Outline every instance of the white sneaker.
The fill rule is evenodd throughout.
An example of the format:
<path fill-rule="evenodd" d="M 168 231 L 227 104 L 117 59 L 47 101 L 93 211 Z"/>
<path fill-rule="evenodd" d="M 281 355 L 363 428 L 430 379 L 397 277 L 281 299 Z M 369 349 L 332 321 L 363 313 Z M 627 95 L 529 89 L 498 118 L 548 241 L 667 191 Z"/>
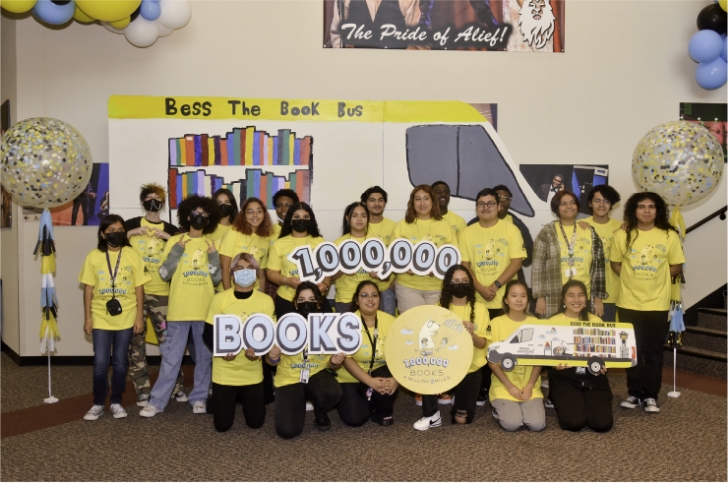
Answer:
<path fill-rule="evenodd" d="M 102 405 L 93 405 L 91 409 L 85 414 L 83 419 L 85 420 L 89 420 L 89 421 L 98 419 L 103 413 L 104 411 L 104 406 Z"/>
<path fill-rule="evenodd" d="M 306 401 L 306 410 L 307 412 L 315 410 L 314 409 L 314 407 L 312 403 L 308 401 Z"/>
<path fill-rule="evenodd" d="M 442 422 L 441 420 L 440 411 L 437 411 L 433 416 L 429 417 L 424 417 L 419 420 L 413 424 L 414 429 L 421 431 L 425 431 L 431 428 L 441 426 Z"/>
<path fill-rule="evenodd" d="M 110 409 L 111 412 L 114 418 L 118 419 L 127 417 L 127 413 L 123 407 L 119 404 L 111 404 Z"/>
<path fill-rule="evenodd" d="M 142 394 L 138 396 L 137 402 L 137 406 L 142 407 L 146 407 L 148 404 L 150 399 L 150 395 L 148 394 Z"/>
<path fill-rule="evenodd" d="M 153 417 L 158 413 L 163 412 L 163 410 L 160 410 L 150 404 L 149 404 L 141 410 L 139 414 L 140 416 L 149 418 Z"/>
<path fill-rule="evenodd" d="M 544 407 L 548 409 L 554 409 L 554 407 L 553 402 L 549 399 L 551 398 L 546 397 L 545 399 L 544 397 Z"/>
<path fill-rule="evenodd" d="M 547 378 L 542 378 L 541 381 L 541 387 L 544 388 L 548 389 L 549 387 L 549 383 Z"/>
<path fill-rule="evenodd" d="M 193 406 L 193 413 L 196 414 L 206 414 L 206 402 L 202 401 L 196 401 Z"/>
<path fill-rule="evenodd" d="M 442 405 L 448 405 L 453 403 L 454 398 L 452 397 L 448 394 L 442 394 L 438 396 L 438 403 Z"/>
<path fill-rule="evenodd" d="M 178 402 L 187 402 L 188 400 L 188 396 L 181 390 L 180 390 L 175 393 L 171 396 Z"/>
<path fill-rule="evenodd" d="M 499 421 L 499 417 L 495 408 L 492 408 L 491 414 L 492 412 L 492 417 L 497 421 Z"/>
<path fill-rule="evenodd" d="M 644 408 L 645 412 L 652 413 L 659 413 L 660 409 L 656 402 L 656 400 L 652 398 L 646 398 L 644 401 Z"/>
<path fill-rule="evenodd" d="M 634 396 L 630 396 L 619 404 L 623 408 L 630 409 L 634 409 L 642 405 L 640 399 Z"/>

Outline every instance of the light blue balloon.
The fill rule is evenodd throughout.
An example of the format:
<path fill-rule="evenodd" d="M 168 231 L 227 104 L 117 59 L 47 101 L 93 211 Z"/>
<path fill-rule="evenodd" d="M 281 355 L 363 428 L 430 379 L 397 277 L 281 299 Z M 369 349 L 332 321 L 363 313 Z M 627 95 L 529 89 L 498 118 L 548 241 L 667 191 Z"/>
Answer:
<path fill-rule="evenodd" d="M 75 1 L 71 1 L 64 5 L 54 3 L 50 0 L 38 0 L 32 10 L 32 14 L 41 22 L 51 25 L 61 25 L 71 20 L 75 12 Z"/>
<path fill-rule="evenodd" d="M 713 61 L 708 63 L 700 63 L 697 68 L 695 75 L 697 83 L 704 89 L 711 90 L 722 87 L 728 79 L 728 64 L 725 60 L 718 58 Z"/>
<path fill-rule="evenodd" d="M 722 53 L 721 51 L 720 57 L 725 61 L 727 61 L 728 37 L 727 39 L 726 35 L 722 35 L 723 42 Z"/>
<path fill-rule="evenodd" d="M 721 37 L 718 33 L 712 30 L 707 29 L 699 31 L 693 35 L 689 42 L 688 51 L 691 58 L 695 61 L 701 63 L 708 63 L 713 61 L 720 56 L 723 45 Z"/>
<path fill-rule="evenodd" d="M 150 21 L 154 21 L 158 19 L 161 13 L 161 8 L 160 3 L 149 0 L 143 0 L 140 9 L 140 15 L 146 20 Z"/>

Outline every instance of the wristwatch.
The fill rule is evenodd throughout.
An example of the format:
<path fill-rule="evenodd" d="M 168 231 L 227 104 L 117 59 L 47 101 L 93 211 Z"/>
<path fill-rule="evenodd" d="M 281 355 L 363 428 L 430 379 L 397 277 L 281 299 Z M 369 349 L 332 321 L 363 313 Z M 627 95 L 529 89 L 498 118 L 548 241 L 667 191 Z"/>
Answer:
<path fill-rule="evenodd" d="M 502 286 L 502 285 L 497 279 L 494 283 L 494 284 L 499 290 Z"/>

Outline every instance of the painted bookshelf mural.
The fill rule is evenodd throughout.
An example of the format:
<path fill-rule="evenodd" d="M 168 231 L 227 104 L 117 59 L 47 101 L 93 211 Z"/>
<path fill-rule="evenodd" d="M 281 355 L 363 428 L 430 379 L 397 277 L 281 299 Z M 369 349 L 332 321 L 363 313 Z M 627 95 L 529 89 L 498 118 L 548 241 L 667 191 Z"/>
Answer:
<path fill-rule="evenodd" d="M 178 204 L 188 196 L 194 194 L 210 196 L 220 188 L 227 188 L 238 197 L 239 202 L 251 196 L 257 197 L 264 201 L 268 207 L 272 209 L 272 197 L 278 190 L 286 188 L 294 190 L 302 201 L 310 204 L 310 190 L 313 179 L 312 136 L 296 137 L 296 133 L 288 129 L 281 129 L 276 136 L 250 127 L 234 129 L 223 136 L 203 134 L 194 134 L 169 139 L 169 209 L 176 209 Z M 285 173 L 281 175 L 281 167 L 290 167 Z M 225 172 L 225 167 L 231 167 L 230 177 Z M 240 168 L 245 168 L 244 177 L 240 178 Z M 266 170 L 265 166 L 272 167 Z"/>

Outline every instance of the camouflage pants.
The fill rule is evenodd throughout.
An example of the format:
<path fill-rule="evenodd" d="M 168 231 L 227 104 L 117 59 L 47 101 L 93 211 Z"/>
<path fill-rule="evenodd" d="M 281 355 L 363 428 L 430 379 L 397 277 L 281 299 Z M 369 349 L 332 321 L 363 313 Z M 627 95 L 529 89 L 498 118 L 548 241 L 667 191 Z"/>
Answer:
<path fill-rule="evenodd" d="M 135 387 L 136 392 L 138 396 L 144 394 L 149 395 L 151 391 L 151 387 L 148 374 L 148 368 L 146 358 L 146 323 L 144 329 L 141 333 L 133 335 L 130 344 L 128 352 L 129 368 L 129 375 Z M 166 319 L 168 300 L 168 296 L 145 294 L 144 309 L 144 317 L 150 317 L 157 339 L 161 342 L 165 339 L 166 333 Z M 173 392 L 174 395 L 183 388 L 184 382 L 184 376 L 181 366 Z"/>

